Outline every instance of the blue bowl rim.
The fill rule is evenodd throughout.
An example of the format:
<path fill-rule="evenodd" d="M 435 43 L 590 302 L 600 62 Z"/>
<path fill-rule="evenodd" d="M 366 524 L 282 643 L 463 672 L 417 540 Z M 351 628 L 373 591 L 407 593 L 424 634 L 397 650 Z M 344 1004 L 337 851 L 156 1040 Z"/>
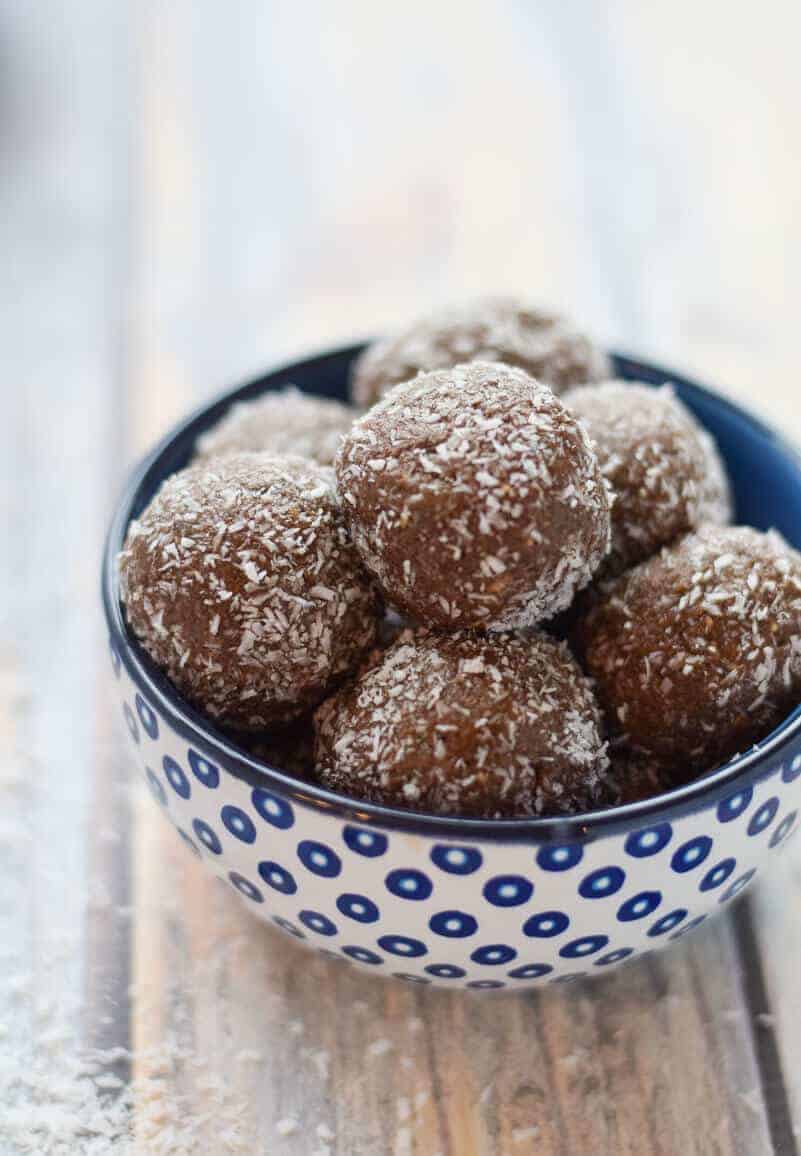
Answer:
<path fill-rule="evenodd" d="M 573 816 L 555 816 L 512 819 L 477 819 L 421 813 L 365 802 L 302 780 L 253 757 L 222 733 L 203 714 L 184 701 L 163 673 L 152 663 L 128 627 L 119 597 L 116 560 L 141 489 L 173 472 L 162 465 L 177 446 L 189 446 L 241 396 L 257 396 L 262 390 L 303 377 L 306 371 L 334 360 L 348 362 L 366 347 L 361 343 L 324 352 L 278 368 L 222 392 L 177 423 L 133 469 L 117 504 L 106 539 L 102 568 L 102 600 L 112 645 L 136 686 L 177 733 L 213 758 L 221 758 L 223 769 L 253 786 L 268 789 L 299 804 L 337 815 L 343 820 L 424 835 L 458 839 L 545 844 L 577 843 L 653 825 L 708 807 L 750 784 L 778 772 L 778 757 L 801 733 L 801 704 L 763 742 L 710 773 L 666 793 L 634 803 Z M 614 372 L 653 384 L 670 382 L 726 410 L 759 431 L 801 471 L 801 452 L 774 430 L 741 407 L 696 382 L 638 358 L 612 352 Z"/>

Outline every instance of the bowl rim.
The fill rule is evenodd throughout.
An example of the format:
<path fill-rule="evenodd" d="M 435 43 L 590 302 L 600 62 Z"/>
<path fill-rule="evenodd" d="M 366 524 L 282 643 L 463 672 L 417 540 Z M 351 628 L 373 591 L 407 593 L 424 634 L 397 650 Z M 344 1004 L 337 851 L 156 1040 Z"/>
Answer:
<path fill-rule="evenodd" d="M 778 771 L 778 755 L 792 745 L 801 731 L 801 703 L 761 744 L 757 744 L 715 770 L 674 790 L 637 802 L 576 815 L 494 819 L 482 819 L 423 813 L 366 802 L 303 780 L 248 754 L 178 694 L 164 674 L 153 664 L 129 628 L 120 602 L 116 559 L 139 496 L 145 485 L 170 476 L 169 461 L 221 416 L 234 401 L 259 394 L 334 360 L 348 363 L 366 347 L 364 342 L 339 347 L 272 369 L 237 386 L 222 391 L 174 425 L 133 468 L 116 503 L 105 542 L 102 565 L 102 599 L 112 653 L 121 660 L 134 684 L 177 733 L 221 760 L 223 769 L 256 788 L 273 789 L 278 795 L 353 822 L 421 834 L 472 840 L 530 842 L 535 844 L 579 842 L 655 824 L 700 810 Z M 775 430 L 734 402 L 682 375 L 628 355 L 611 352 L 614 373 L 652 384 L 673 383 L 730 413 L 758 431 L 801 472 L 801 452 Z"/>

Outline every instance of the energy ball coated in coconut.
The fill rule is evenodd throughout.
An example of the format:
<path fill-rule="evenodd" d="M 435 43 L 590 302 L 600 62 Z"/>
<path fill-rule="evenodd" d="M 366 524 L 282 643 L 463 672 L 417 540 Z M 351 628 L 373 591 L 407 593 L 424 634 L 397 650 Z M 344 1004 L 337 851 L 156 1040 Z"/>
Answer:
<path fill-rule="evenodd" d="M 613 581 L 578 628 L 586 667 L 594 679 L 610 725 L 648 757 L 689 770 L 708 770 L 765 737 L 798 703 L 801 693 L 801 556 L 775 532 L 763 533 L 748 527 L 704 527 Z"/>
<path fill-rule="evenodd" d="M 395 385 L 413 378 L 418 374 L 473 361 L 502 362 L 522 369 L 559 392 L 568 386 L 600 379 L 609 374 L 609 359 L 592 341 L 564 317 L 511 298 L 488 298 L 441 310 L 413 324 L 393 337 L 373 344 L 358 358 L 353 368 L 351 394 L 355 405 L 368 406 L 380 399 Z"/>
<path fill-rule="evenodd" d="M 655 797 L 685 784 L 694 776 L 683 765 L 678 768 L 663 765 L 640 751 L 616 744 L 609 750 L 610 766 L 606 779 L 605 806 L 621 806 Z"/>
<path fill-rule="evenodd" d="M 405 632 L 376 663 L 320 706 L 315 716 L 317 773 L 322 784 L 364 800 L 426 812 L 481 817 L 523 816 L 581 812 L 592 808 L 602 793 L 607 760 L 600 715 L 590 684 L 566 648 L 540 632 L 515 635 L 484 635 L 470 632 L 438 633 L 425 629 Z"/>
<path fill-rule="evenodd" d="M 595 447 L 603 474 L 613 489 L 611 552 L 602 568 L 604 577 L 620 572 L 656 553 L 660 548 L 704 523 L 726 523 L 730 518 L 731 504 L 727 475 L 713 441 L 668 386 L 655 389 L 640 383 L 612 381 L 568 391 L 561 399 L 583 423 Z"/>
<path fill-rule="evenodd" d="M 191 702 L 224 725 L 248 732 L 289 721 L 315 705 L 339 679 L 356 667 L 375 640 L 378 598 L 351 544 L 326 470 L 306 460 L 241 453 L 194 466 L 169 477 L 143 514 L 130 525 L 119 561 L 122 598 L 130 625 L 149 654 Z"/>
<path fill-rule="evenodd" d="M 342 436 L 350 427 L 356 415 L 352 409 L 341 402 L 304 393 L 292 387 L 269 393 L 253 401 L 235 403 L 220 421 L 198 439 L 194 461 L 202 461 L 232 453 L 252 451 L 294 455 L 312 459 L 323 465 L 332 465 Z"/>
<path fill-rule="evenodd" d="M 499 630 L 530 626 L 562 610 L 591 578 L 608 548 L 610 522 L 607 489 L 585 430 L 547 387 L 536 382 L 523 371 L 502 365 L 473 363 L 421 376 L 399 387 L 357 422 L 344 440 L 336 464 L 338 489 L 354 542 L 391 604 L 413 620 L 449 628 L 474 627 Z"/>

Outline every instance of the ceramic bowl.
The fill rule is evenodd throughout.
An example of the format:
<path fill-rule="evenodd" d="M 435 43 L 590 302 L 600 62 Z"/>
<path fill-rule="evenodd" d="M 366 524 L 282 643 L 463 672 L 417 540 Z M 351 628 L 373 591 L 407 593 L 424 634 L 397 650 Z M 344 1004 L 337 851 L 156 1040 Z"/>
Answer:
<path fill-rule="evenodd" d="M 188 847 L 258 916 L 307 944 L 375 973 L 413 982 L 479 989 L 519 988 L 598 973 L 683 936 L 730 903 L 785 844 L 796 826 L 801 791 L 801 711 L 797 711 L 758 747 L 703 779 L 653 800 L 574 818 L 479 821 L 429 816 L 362 803 L 298 780 L 245 754 L 185 702 L 146 657 L 127 626 L 119 600 L 115 563 L 129 520 L 140 512 L 167 476 L 188 463 L 197 436 L 218 420 L 229 405 L 291 382 L 313 393 L 344 398 L 349 366 L 359 349 L 350 347 L 281 369 L 224 396 L 177 427 L 135 471 L 111 525 L 103 568 L 103 591 L 116 689 L 132 753 L 151 793 Z M 675 374 L 627 358 L 615 357 L 616 375 L 657 384 L 667 380 L 717 439 L 734 484 L 738 520 L 763 528 L 774 526 L 801 548 L 801 461 L 779 437 L 739 408 Z"/>

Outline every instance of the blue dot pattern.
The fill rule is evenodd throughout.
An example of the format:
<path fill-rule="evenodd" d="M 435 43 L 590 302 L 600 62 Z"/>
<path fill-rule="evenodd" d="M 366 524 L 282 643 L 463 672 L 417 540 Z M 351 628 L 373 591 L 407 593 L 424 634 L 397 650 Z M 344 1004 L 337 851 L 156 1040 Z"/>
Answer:
<path fill-rule="evenodd" d="M 324 936 L 332 936 L 337 934 L 337 927 L 335 923 L 322 913 L 310 910 L 302 910 L 299 914 L 299 921 L 310 930 Z"/>
<path fill-rule="evenodd" d="M 429 922 L 430 929 L 436 934 L 448 938 L 466 938 L 476 933 L 478 929 L 478 922 L 471 914 L 455 910 L 445 910 L 433 915 Z"/>
<path fill-rule="evenodd" d="M 233 805 L 227 805 L 222 808 L 221 815 L 222 822 L 230 834 L 244 843 L 251 844 L 255 842 L 256 836 L 256 828 L 249 815 L 239 808 Z"/>
<path fill-rule="evenodd" d="M 701 926 L 712 910 L 735 899 L 750 883 L 769 850 L 780 847 L 799 826 L 790 786 L 801 778 L 801 755 L 783 757 L 771 773 L 712 794 L 704 809 L 590 840 L 530 845 L 479 840 L 472 829 L 464 841 L 423 844 L 429 867 L 405 832 L 380 831 L 356 808 L 352 813 L 359 821 L 307 824 L 308 805 L 300 792 L 289 802 L 275 785 L 242 788 L 242 778 L 229 769 L 223 752 L 209 756 L 184 743 L 165 746 L 170 724 L 150 706 L 146 693 L 130 689 L 127 668 L 121 668 L 122 709 L 149 787 L 189 849 L 207 860 L 247 902 L 292 937 L 306 938 L 336 960 L 349 959 L 375 968 L 393 962 L 384 972 L 409 982 L 481 989 L 549 982 L 566 982 L 644 954 Z M 386 865 L 372 872 L 366 860 L 383 858 Z"/>
<path fill-rule="evenodd" d="M 617 912 L 617 919 L 622 922 L 631 922 L 645 917 L 653 912 L 661 904 L 662 898 L 661 892 L 653 890 L 651 891 L 644 891 L 626 900 L 619 908 Z"/>
<path fill-rule="evenodd" d="M 378 938 L 378 945 L 387 952 L 393 955 L 411 958 L 426 955 L 428 949 L 422 941 L 416 938 L 403 935 L 385 935 Z"/>
<path fill-rule="evenodd" d="M 423 872 L 413 869 L 398 869 L 392 871 L 386 876 L 385 885 L 388 891 L 401 898 L 409 900 L 420 901 L 427 899 L 431 894 L 433 889 L 431 881 Z"/>
<path fill-rule="evenodd" d="M 263 902 L 263 896 L 260 890 L 249 880 L 238 872 L 230 872 L 229 877 L 230 881 L 237 890 L 247 898 L 254 902 L 259 904 Z"/>
<path fill-rule="evenodd" d="M 627 838 L 624 845 L 625 852 L 629 855 L 636 858 L 646 858 L 657 854 L 666 847 L 673 837 L 673 830 L 670 823 L 663 823 L 655 826 L 642 829 L 632 833 Z"/>
<path fill-rule="evenodd" d="M 579 885 L 579 894 L 586 899 L 600 899 L 618 892 L 625 882 L 625 872 L 618 866 L 608 866 L 594 871 L 587 875 Z"/>
<path fill-rule="evenodd" d="M 608 953 L 594 961 L 594 966 L 602 967 L 612 965 L 621 962 L 634 954 L 634 949 L 630 947 L 626 947 Z"/>
<path fill-rule="evenodd" d="M 204 847 L 215 855 L 221 855 L 223 850 L 221 842 L 216 833 L 211 826 L 204 821 L 197 818 L 193 820 L 193 829 L 197 838 Z"/>
<path fill-rule="evenodd" d="M 255 788 L 252 792 L 251 799 L 253 806 L 262 819 L 273 826 L 285 831 L 294 825 L 295 820 L 293 808 L 289 802 L 270 792 L 261 788 Z"/>
<path fill-rule="evenodd" d="M 166 807 L 168 804 L 167 794 L 161 782 L 152 769 L 148 767 L 146 770 L 146 780 L 153 796 L 160 805 Z"/>
<path fill-rule="evenodd" d="M 388 849 L 388 838 L 384 835 L 369 829 L 346 825 L 343 830 L 343 839 L 347 847 L 352 851 L 360 855 L 371 858 L 384 855 Z"/>
<path fill-rule="evenodd" d="M 793 811 L 784 817 L 778 825 L 772 835 L 770 841 L 770 847 L 774 848 L 783 842 L 792 831 L 795 825 L 797 817 L 797 811 Z"/>
<path fill-rule="evenodd" d="M 159 733 L 159 728 L 157 716 L 150 706 L 145 702 L 141 695 L 137 693 L 135 703 L 138 717 L 144 730 L 151 740 L 157 740 Z"/>
<path fill-rule="evenodd" d="M 480 851 L 470 847 L 446 845 L 437 845 L 430 851 L 430 857 L 433 863 L 443 871 L 453 874 L 462 875 L 468 875 L 478 870 L 483 862 L 483 857 Z"/>
<path fill-rule="evenodd" d="M 717 817 L 719 822 L 726 823 L 733 821 L 747 810 L 753 798 L 753 788 L 748 786 L 720 802 L 717 809 Z"/>
<path fill-rule="evenodd" d="M 657 937 L 666 934 L 674 929 L 687 917 L 688 913 L 687 909 L 682 908 L 678 908 L 657 920 L 648 930 L 647 934 L 651 937 Z"/>
<path fill-rule="evenodd" d="M 216 765 L 190 747 L 187 758 L 190 769 L 195 778 L 204 786 L 210 789 L 218 789 L 220 781 L 220 771 Z"/>
<path fill-rule="evenodd" d="M 542 963 L 531 963 L 514 968 L 508 972 L 508 977 L 514 979 L 534 979 L 541 978 L 553 972 L 553 966 Z"/>
<path fill-rule="evenodd" d="M 559 955 L 565 958 L 582 958 L 601 950 L 609 944 L 609 936 L 598 934 L 579 938 L 568 943 L 560 949 Z"/>
<path fill-rule="evenodd" d="M 699 887 L 699 891 L 707 891 L 712 890 L 722 885 L 729 877 L 736 868 L 736 861 L 732 856 L 723 860 L 715 866 L 708 870 L 701 881 Z"/>
<path fill-rule="evenodd" d="M 542 846 L 537 853 L 537 863 L 543 871 L 560 872 L 570 870 L 580 862 L 583 856 L 583 848 L 579 845 L 571 846 Z"/>
<path fill-rule="evenodd" d="M 297 851 L 299 859 L 308 870 L 315 874 L 323 877 L 332 878 L 340 874 L 341 870 L 341 861 L 338 855 L 329 847 L 321 843 L 309 840 L 303 840 L 298 844 Z"/>
<path fill-rule="evenodd" d="M 542 912 L 531 916 L 524 924 L 522 929 L 524 934 L 531 937 L 548 938 L 561 934 L 569 927 L 570 920 L 566 913 L 554 910 Z"/>
<path fill-rule="evenodd" d="M 357 893 L 344 893 L 337 898 L 336 905 L 341 914 L 360 923 L 372 923 L 379 920 L 380 914 L 378 906 L 368 897 Z"/>
<path fill-rule="evenodd" d="M 521 905 L 527 902 L 533 894 L 534 890 L 533 884 L 523 876 L 513 875 L 500 875 L 492 878 L 484 885 L 483 892 L 484 897 L 490 904 L 500 907 L 509 907 Z"/>
<path fill-rule="evenodd" d="M 788 784 L 797 780 L 801 774 L 801 755 L 796 755 L 791 762 L 785 766 L 782 771 L 782 778 L 783 782 Z"/>
<path fill-rule="evenodd" d="M 346 946 L 342 948 L 342 953 L 348 957 L 359 962 L 371 965 L 379 965 L 383 963 L 382 959 L 379 955 L 372 951 L 363 947 L 357 946 Z"/>
<path fill-rule="evenodd" d="M 480 947 L 473 951 L 470 957 L 472 961 L 478 964 L 488 966 L 494 966 L 509 963 L 517 957 L 517 950 L 507 944 L 493 944 Z"/>
<path fill-rule="evenodd" d="M 701 835 L 683 844 L 673 855 L 671 862 L 672 869 L 678 873 L 685 873 L 699 867 L 709 855 L 712 848 L 712 839 L 706 835 Z"/>
<path fill-rule="evenodd" d="M 169 783 L 178 796 L 186 800 L 190 798 L 191 792 L 191 786 L 188 778 L 183 770 L 177 762 L 169 756 L 164 756 L 163 761 L 163 766 L 164 772 Z"/>
<path fill-rule="evenodd" d="M 741 893 L 751 881 L 756 873 L 756 869 L 752 868 L 739 877 L 735 882 L 730 885 L 720 898 L 720 902 L 724 903 L 734 898 Z"/>
<path fill-rule="evenodd" d="M 273 889 L 285 895 L 294 895 L 297 891 L 297 884 L 294 877 L 290 871 L 274 861 L 266 860 L 259 863 L 259 873 L 264 882 Z"/>
<path fill-rule="evenodd" d="M 779 807 L 779 798 L 773 797 L 764 803 L 755 811 L 747 827 L 747 833 L 750 837 L 754 837 L 763 833 L 771 824 L 775 818 Z"/>
<path fill-rule="evenodd" d="M 432 965 L 427 965 L 424 970 L 431 975 L 439 978 L 448 979 L 456 979 L 465 977 L 467 973 L 464 968 L 450 964 L 434 964 Z"/>

